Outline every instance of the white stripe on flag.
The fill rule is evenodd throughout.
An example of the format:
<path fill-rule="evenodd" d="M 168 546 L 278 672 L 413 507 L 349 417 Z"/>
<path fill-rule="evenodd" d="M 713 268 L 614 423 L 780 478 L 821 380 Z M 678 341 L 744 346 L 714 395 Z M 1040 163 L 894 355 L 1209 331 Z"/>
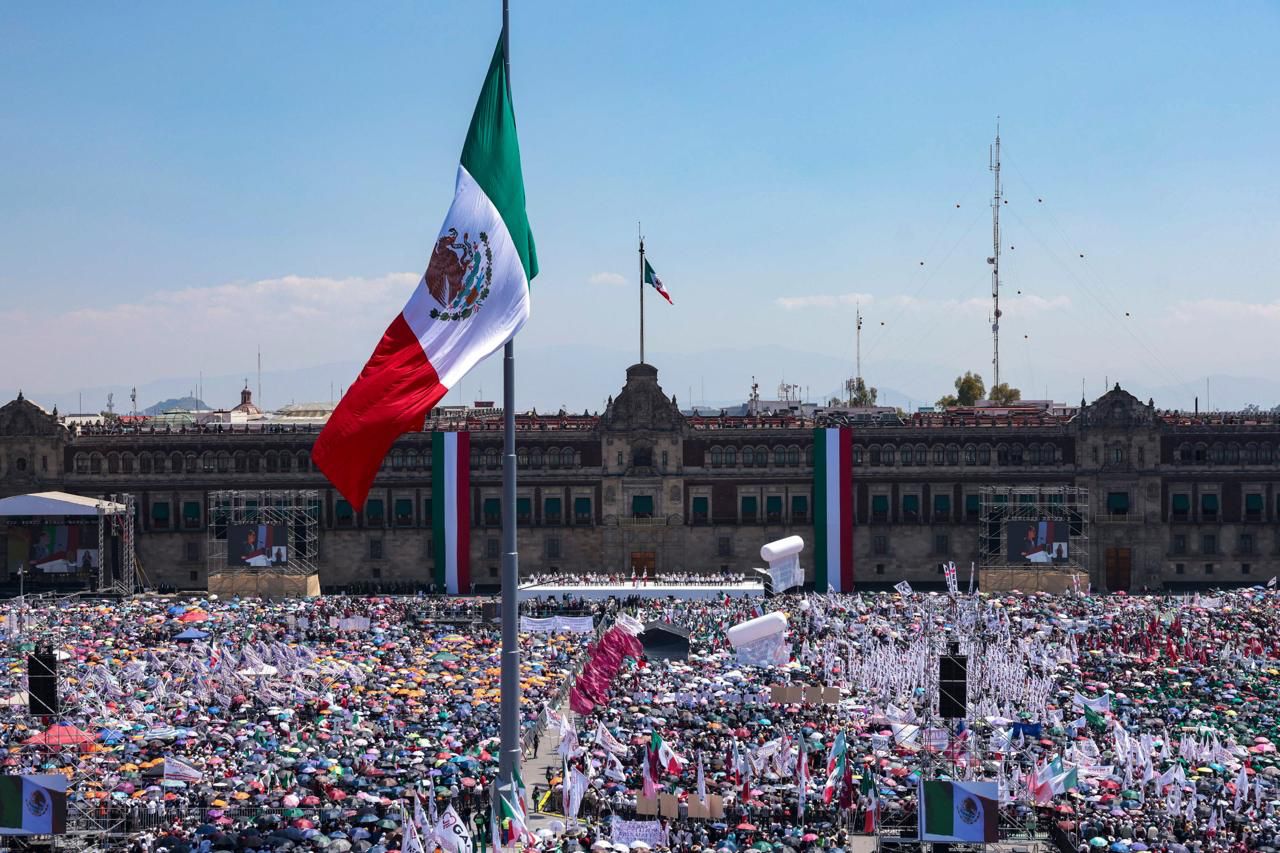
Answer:
<path fill-rule="evenodd" d="M 846 592 L 842 587 L 841 564 L 841 519 L 846 509 L 840 505 L 840 460 L 839 429 L 826 429 L 824 433 L 826 469 L 826 486 L 827 574 L 829 589 L 836 592 Z"/>
<path fill-rule="evenodd" d="M 458 585 L 458 563 L 457 559 L 458 545 L 457 472 L 457 432 L 445 432 L 443 438 L 443 454 L 444 470 L 443 475 L 444 493 L 442 497 L 444 501 L 445 564 L 446 591 L 450 594 L 459 594 Z"/>

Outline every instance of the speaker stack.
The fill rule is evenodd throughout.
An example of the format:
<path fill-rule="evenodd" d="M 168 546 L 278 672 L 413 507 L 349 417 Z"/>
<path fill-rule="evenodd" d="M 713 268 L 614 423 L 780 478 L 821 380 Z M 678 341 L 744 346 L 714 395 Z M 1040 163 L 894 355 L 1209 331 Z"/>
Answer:
<path fill-rule="evenodd" d="M 29 713 L 35 716 L 57 716 L 60 712 L 57 679 L 57 658 L 52 652 L 45 650 L 27 656 L 28 703 Z"/>
<path fill-rule="evenodd" d="M 967 715 L 967 656 L 958 654 L 958 650 L 953 647 L 950 653 L 939 656 L 939 715 L 945 719 L 964 719 Z"/>

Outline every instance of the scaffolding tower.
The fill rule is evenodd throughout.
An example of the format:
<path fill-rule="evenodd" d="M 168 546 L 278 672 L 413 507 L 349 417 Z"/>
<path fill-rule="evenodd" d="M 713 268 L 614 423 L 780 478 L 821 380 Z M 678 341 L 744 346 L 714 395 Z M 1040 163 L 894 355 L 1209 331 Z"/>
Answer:
<path fill-rule="evenodd" d="M 1015 486 L 995 485 L 980 488 L 979 531 L 979 568 L 1034 567 L 1038 564 L 1011 560 L 1010 529 L 1019 527 L 1016 522 L 1034 523 L 1045 521 L 1065 524 L 1066 538 L 1064 555 L 1042 565 L 1046 569 L 1065 568 L 1076 569 L 1088 576 L 1090 557 L 1089 535 L 1090 521 L 1088 489 L 1068 485 Z"/>
<path fill-rule="evenodd" d="M 229 571 L 257 572 L 304 576 L 316 574 L 319 549 L 320 498 L 317 490 L 221 490 L 208 493 L 209 519 L 206 556 L 209 575 Z M 228 562 L 228 532 L 233 526 L 264 525 L 283 531 L 287 549 L 287 558 L 282 564 L 260 567 L 231 566 Z"/>

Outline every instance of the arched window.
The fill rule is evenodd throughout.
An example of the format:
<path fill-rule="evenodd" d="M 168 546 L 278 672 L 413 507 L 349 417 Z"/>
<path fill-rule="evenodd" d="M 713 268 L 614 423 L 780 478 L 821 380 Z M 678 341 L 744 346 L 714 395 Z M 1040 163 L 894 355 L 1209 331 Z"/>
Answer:
<path fill-rule="evenodd" d="M 950 466 L 958 466 L 960 459 L 960 449 L 958 445 L 949 445 L 946 449 L 946 464 Z"/>
<path fill-rule="evenodd" d="M 232 468 L 231 456 L 228 451 L 220 451 L 217 455 L 217 471 L 220 473 L 230 473 Z"/>
<path fill-rule="evenodd" d="M 183 455 L 178 452 L 173 452 L 169 458 L 168 473 L 183 473 L 185 470 L 185 464 Z"/>
<path fill-rule="evenodd" d="M 398 448 L 393 448 L 390 454 L 390 465 L 392 470 L 397 471 L 403 470 L 405 466 L 404 452 Z"/>
<path fill-rule="evenodd" d="M 470 461 L 470 467 L 473 469 L 477 469 L 481 467 L 483 459 L 483 455 L 478 448 L 473 448 L 470 453 L 471 458 Z"/>
<path fill-rule="evenodd" d="M 494 448 L 489 448 L 485 450 L 485 467 L 490 469 L 497 468 L 499 464 L 499 456 L 498 451 Z"/>
<path fill-rule="evenodd" d="M 544 465 L 544 455 L 542 447 L 533 447 L 530 452 L 530 465 L 534 468 L 542 468 Z"/>
<path fill-rule="evenodd" d="M 1022 445 L 1015 443 L 1010 449 L 1010 464 L 1016 466 L 1020 466 L 1024 464 L 1024 450 Z"/>
<path fill-rule="evenodd" d="M 74 470 L 76 474 L 85 475 L 90 474 L 90 459 L 88 454 L 81 452 L 75 454 L 74 459 Z"/>
<path fill-rule="evenodd" d="M 1258 449 L 1255 443 L 1249 442 L 1244 448 L 1242 459 L 1243 463 L 1249 465 L 1257 464 L 1258 458 Z"/>
<path fill-rule="evenodd" d="M 983 444 L 978 447 L 977 464 L 984 466 L 990 465 L 991 459 L 991 447 L 987 444 Z"/>
<path fill-rule="evenodd" d="M 1222 464 L 1225 459 L 1225 453 L 1223 445 L 1219 442 L 1215 442 L 1210 446 L 1209 453 L 1209 460 L 1211 464 Z"/>
<path fill-rule="evenodd" d="M 975 445 L 970 444 L 965 446 L 964 453 L 965 465 L 969 466 L 973 466 L 977 464 L 977 449 Z"/>
<path fill-rule="evenodd" d="M 767 467 L 769 463 L 769 455 L 768 448 L 762 445 L 756 447 L 756 463 L 758 467 Z"/>
<path fill-rule="evenodd" d="M 260 473 L 262 470 L 262 458 L 259 452 L 254 451 L 249 454 L 248 461 L 248 473 Z"/>
<path fill-rule="evenodd" d="M 1000 466 L 1004 466 L 1009 464 L 1010 455 L 1008 447 L 1003 444 L 998 444 L 996 447 L 996 464 Z"/>
<path fill-rule="evenodd" d="M 745 467 L 752 467 L 755 463 L 755 453 L 754 448 L 750 446 L 747 446 L 742 449 L 742 465 Z"/>
<path fill-rule="evenodd" d="M 927 466 L 929 463 L 928 449 L 922 444 L 916 445 L 915 456 L 915 464 L 919 466 Z"/>
<path fill-rule="evenodd" d="M 166 460 L 167 458 L 163 452 L 156 452 L 154 455 L 153 467 L 154 473 L 159 474 L 165 473 L 166 469 Z"/>
<path fill-rule="evenodd" d="M 152 455 L 148 453 L 142 453 L 138 458 L 140 474 L 148 475 L 153 472 L 153 464 L 154 460 Z"/>
<path fill-rule="evenodd" d="M 199 469 L 199 459 L 195 452 L 187 452 L 184 457 L 185 473 L 196 473 Z"/>
<path fill-rule="evenodd" d="M 266 472 L 269 473 L 275 473 L 278 469 L 278 454 L 274 451 L 268 451 L 265 456 Z"/>
<path fill-rule="evenodd" d="M 915 463 L 915 458 L 914 447 L 910 445 L 903 445 L 901 452 L 901 462 L 903 466 L 913 466 Z"/>
<path fill-rule="evenodd" d="M 724 466 L 736 466 L 738 462 L 737 457 L 737 450 L 733 446 L 724 448 Z"/>
<path fill-rule="evenodd" d="M 859 466 L 863 464 L 866 453 L 863 445 L 854 445 L 852 449 L 852 464 L 855 466 Z"/>
<path fill-rule="evenodd" d="M 773 464 L 780 467 L 787 465 L 787 455 L 786 448 L 782 446 L 776 446 L 773 453 L 774 459 Z"/>
<path fill-rule="evenodd" d="M 1202 442 L 1194 445 L 1192 452 L 1192 460 L 1194 463 L 1201 464 L 1205 463 L 1208 457 L 1208 446 Z"/>
<path fill-rule="evenodd" d="M 1177 447 L 1175 454 L 1175 462 L 1183 464 L 1187 464 L 1191 462 L 1193 458 L 1193 453 L 1190 444 L 1185 442 Z"/>
<path fill-rule="evenodd" d="M 233 455 L 233 468 L 236 473 L 245 473 L 247 470 L 247 457 L 243 451 L 236 451 Z"/>
<path fill-rule="evenodd" d="M 1268 465 L 1272 464 L 1273 460 L 1273 453 L 1272 446 L 1267 442 L 1259 444 L 1258 453 L 1258 460 L 1259 464 Z"/>
<path fill-rule="evenodd" d="M 107 473 L 112 474 L 116 474 L 120 473 L 120 459 L 119 454 L 115 452 L 107 453 L 106 462 L 107 460 Z"/>
<path fill-rule="evenodd" d="M 886 445 L 882 450 L 882 464 L 886 466 L 894 466 L 896 459 L 896 448 L 892 445 Z"/>
<path fill-rule="evenodd" d="M 1041 460 L 1040 453 L 1040 446 L 1036 444 L 1033 444 L 1028 446 L 1025 458 L 1026 464 L 1030 466 L 1039 465 Z"/>
<path fill-rule="evenodd" d="M 1227 445 L 1226 452 L 1226 464 L 1238 465 L 1240 461 L 1240 448 L 1238 443 L 1232 442 Z"/>
<path fill-rule="evenodd" d="M 575 467 L 582 467 L 582 459 L 580 451 L 575 450 L 573 453 L 572 466 Z"/>
<path fill-rule="evenodd" d="M 723 452 L 720 446 L 713 446 L 710 451 L 710 463 L 712 467 L 720 467 L 723 463 Z"/>
<path fill-rule="evenodd" d="M 216 455 L 211 451 L 205 451 L 200 455 L 201 470 L 205 473 L 213 473 L 216 469 Z"/>
<path fill-rule="evenodd" d="M 879 466 L 881 463 L 881 448 L 877 445 L 872 445 L 868 450 L 868 463 L 873 466 Z"/>
<path fill-rule="evenodd" d="M 300 472 L 310 472 L 310 456 L 309 452 L 304 450 L 297 453 L 296 456 L 296 470 Z"/>
<path fill-rule="evenodd" d="M 945 448 L 941 445 L 935 445 L 932 449 L 932 464 L 941 466 L 941 465 L 945 464 Z"/>
<path fill-rule="evenodd" d="M 527 468 L 529 465 L 529 458 L 528 449 L 522 447 L 517 450 L 517 465 L 521 468 Z"/>

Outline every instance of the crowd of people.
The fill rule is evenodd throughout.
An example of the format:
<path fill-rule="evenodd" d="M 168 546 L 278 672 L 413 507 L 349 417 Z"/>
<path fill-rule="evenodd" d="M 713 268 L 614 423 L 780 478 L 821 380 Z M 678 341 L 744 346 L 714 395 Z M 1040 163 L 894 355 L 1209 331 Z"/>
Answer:
<path fill-rule="evenodd" d="M 700 788 L 723 803 L 718 820 L 667 819 L 668 843 L 679 851 L 839 847 L 842 831 L 916 832 L 918 783 L 922 776 L 997 783 L 1003 832 L 1017 836 L 1051 832 L 1063 848 L 1179 852 L 1275 850 L 1280 844 L 1280 770 L 1274 748 L 1280 734 L 1280 594 L 1257 588 L 1209 595 L 1168 597 L 1010 595 L 1005 597 L 925 595 L 785 596 L 762 600 L 654 602 L 637 613 L 639 622 L 668 621 L 691 632 L 688 659 L 648 660 L 621 670 L 608 695 L 563 722 L 569 778 L 580 773 L 591 782 L 579 808 L 589 830 L 607 827 L 610 817 L 637 818 L 655 732 L 681 762 L 673 771 L 660 761 L 653 787 L 675 796 L 679 815 L 686 815 Z M 766 609 L 789 615 L 790 663 L 769 669 L 741 665 L 724 632 Z M 943 720 L 937 705 L 938 658 L 955 643 L 968 658 L 968 709 L 964 720 Z M 771 704 L 769 685 L 803 683 L 840 687 L 840 703 Z M 802 798 L 796 778 L 809 779 Z"/>
<path fill-rule="evenodd" d="M 681 586 L 719 586 L 744 584 L 753 579 L 740 572 L 719 571 L 715 572 L 649 572 L 645 570 L 633 570 L 629 572 L 603 572 L 579 574 L 564 572 L 533 573 L 522 579 L 522 586 L 550 586 L 561 587 L 584 586 L 658 586 L 662 585 Z"/>
<path fill-rule="evenodd" d="M 487 815 L 488 785 L 497 770 L 499 643 L 498 627 L 482 621 L 477 599 L 325 597 L 304 601 L 154 599 L 40 607 L 8 622 L 0 667 L 0 733 L 6 774 L 69 773 L 70 822 L 85 814 L 126 828 L 135 849 L 176 851 L 199 849 L 279 850 L 288 845 L 381 853 L 401 847 L 402 807 L 414 793 L 454 807 L 468 819 Z M 531 738 L 545 706 L 560 703 L 565 679 L 586 640 L 580 634 L 543 632 L 521 635 L 522 731 Z M 63 715 L 55 720 L 30 717 L 25 704 L 25 655 L 45 646 L 60 659 Z"/>
<path fill-rule="evenodd" d="M 702 600 L 635 598 L 620 613 L 619 602 L 586 605 L 602 630 L 666 622 L 689 636 L 689 650 L 639 646 L 614 662 L 609 683 L 583 686 L 582 663 L 599 656 L 609 637 L 546 627 L 522 635 L 522 725 L 527 741 L 559 742 L 560 758 L 530 802 L 545 811 L 564 811 L 565 778 L 579 788 L 575 813 L 525 841 L 561 853 L 617 845 L 615 820 L 660 823 L 659 846 L 677 853 L 816 852 L 842 847 L 850 833 L 914 834 L 921 778 L 995 783 L 1003 834 L 1052 834 L 1061 848 L 1208 853 L 1280 849 L 1280 593 L 1258 588 L 1187 596 L 806 594 Z M 414 797 L 442 812 L 452 804 L 480 842 L 488 833 L 489 785 L 497 764 L 499 645 L 497 626 L 481 619 L 481 599 L 335 596 L 303 601 L 143 599 L 44 606 L 8 622 L 0 671 L 0 735 L 7 774 L 71 772 L 72 812 L 119 820 L 136 851 L 305 849 L 386 853 L 401 849 Z M 40 644 L 58 654 L 65 712 L 58 720 L 37 721 L 24 711 L 25 654 Z M 783 612 L 789 622 L 773 666 L 745 664 L 729 643 L 727 629 L 766 613 Z M 944 719 L 939 706 L 938 657 L 952 650 L 967 656 L 968 704 L 963 718 Z M 772 688 L 799 685 L 835 688 L 785 699 Z"/>

